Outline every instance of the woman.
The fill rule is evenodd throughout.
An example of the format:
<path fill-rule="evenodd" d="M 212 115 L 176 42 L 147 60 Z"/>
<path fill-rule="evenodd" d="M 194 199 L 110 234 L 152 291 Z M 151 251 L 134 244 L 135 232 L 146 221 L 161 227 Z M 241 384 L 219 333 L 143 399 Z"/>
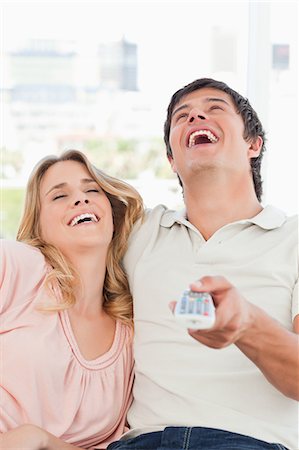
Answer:
<path fill-rule="evenodd" d="M 142 202 L 140 196 L 132 187 L 95 169 L 81 152 L 71 150 L 58 157 L 48 157 L 42 160 L 33 171 L 28 184 L 23 217 L 17 235 L 17 242 L 7 241 L 2 242 L 1 309 L 0 329 L 2 372 L 0 380 L 0 447 L 5 449 L 54 450 L 105 448 L 110 442 L 118 439 L 124 430 L 126 412 L 130 402 L 133 366 L 131 349 L 132 319 L 132 302 L 126 278 L 120 262 L 126 248 L 126 240 L 134 222 L 142 216 Z"/>

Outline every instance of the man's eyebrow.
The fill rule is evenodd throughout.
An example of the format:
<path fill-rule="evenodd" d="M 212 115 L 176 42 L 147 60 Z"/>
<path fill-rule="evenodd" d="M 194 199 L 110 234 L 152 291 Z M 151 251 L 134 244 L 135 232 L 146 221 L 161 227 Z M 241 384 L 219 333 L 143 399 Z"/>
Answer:
<path fill-rule="evenodd" d="M 227 101 L 222 98 L 214 97 L 209 97 L 203 100 L 206 102 L 221 102 L 227 104 L 229 107 L 230 105 Z M 183 104 L 173 111 L 172 116 L 172 117 L 178 112 L 183 109 L 187 108 L 191 105 L 189 104 Z"/>
<path fill-rule="evenodd" d="M 171 116 L 173 117 L 174 115 L 182 109 L 184 109 L 188 107 L 190 105 L 188 104 L 184 104 L 182 105 L 175 110 L 173 112 Z"/>
<path fill-rule="evenodd" d="M 210 97 L 206 99 L 204 99 L 208 102 L 214 102 L 212 101 L 221 102 L 227 104 L 229 107 L 230 105 L 225 99 L 221 98 L 214 97 Z"/>
<path fill-rule="evenodd" d="M 56 185 L 52 186 L 46 194 L 46 196 L 54 190 L 62 188 L 68 185 L 67 184 L 66 182 L 65 182 L 63 182 Z M 97 183 L 94 179 L 84 178 L 80 180 L 82 184 Z"/>

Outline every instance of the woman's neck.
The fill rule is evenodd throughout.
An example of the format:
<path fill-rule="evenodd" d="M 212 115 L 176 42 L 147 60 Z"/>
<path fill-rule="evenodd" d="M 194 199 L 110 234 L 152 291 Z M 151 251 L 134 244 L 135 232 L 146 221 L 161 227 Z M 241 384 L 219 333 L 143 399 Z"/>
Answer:
<path fill-rule="evenodd" d="M 76 303 L 73 308 L 85 314 L 94 313 L 102 310 L 103 300 L 103 289 L 106 272 L 106 266 L 107 252 L 102 253 L 98 250 L 97 252 L 79 254 L 81 256 L 76 255 L 75 257 L 69 257 L 71 263 L 79 277 L 79 282 L 78 287 L 75 287 Z"/>

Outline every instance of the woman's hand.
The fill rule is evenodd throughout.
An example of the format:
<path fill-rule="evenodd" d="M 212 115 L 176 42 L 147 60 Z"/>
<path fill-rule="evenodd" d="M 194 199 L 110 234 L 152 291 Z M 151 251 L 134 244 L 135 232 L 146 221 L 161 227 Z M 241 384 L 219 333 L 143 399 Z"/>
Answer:
<path fill-rule="evenodd" d="M 46 446 L 47 434 L 44 430 L 34 425 L 29 424 L 25 424 L 20 426 L 0 435 L 0 448 L 7 450 L 43 450 L 47 448 Z"/>
<path fill-rule="evenodd" d="M 65 442 L 37 426 L 29 424 L 25 424 L 0 435 L 0 449 L 7 450 L 77 450 L 80 448 Z"/>

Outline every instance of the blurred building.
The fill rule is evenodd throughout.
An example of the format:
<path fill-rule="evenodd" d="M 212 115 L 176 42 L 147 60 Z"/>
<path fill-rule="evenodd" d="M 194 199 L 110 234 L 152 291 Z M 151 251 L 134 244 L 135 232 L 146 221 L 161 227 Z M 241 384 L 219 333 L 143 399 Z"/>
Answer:
<path fill-rule="evenodd" d="M 118 89 L 130 91 L 137 91 L 137 45 L 127 41 L 123 38 L 121 41 L 113 43 L 101 44 L 99 48 L 99 57 L 100 87 L 107 89 Z"/>
<path fill-rule="evenodd" d="M 10 101 L 13 103 L 17 102 L 28 103 L 62 103 L 75 101 L 76 95 L 76 91 L 74 81 L 76 57 L 76 53 L 72 47 L 72 43 L 68 42 L 64 42 L 43 40 L 32 40 L 27 47 L 15 52 L 10 53 L 8 58 L 9 72 L 9 87 Z"/>
<path fill-rule="evenodd" d="M 118 104 L 126 101 L 126 116 L 130 122 L 129 126 L 123 125 L 123 130 L 138 129 L 138 113 L 147 112 L 149 108 L 147 102 L 139 97 L 137 89 L 137 45 L 124 40 L 100 45 L 99 51 L 92 61 L 92 67 L 86 69 L 84 58 L 78 53 L 74 42 L 47 40 L 32 40 L 23 48 L 3 56 L 4 76 L 2 91 L 4 120 L 6 131 L 4 141 L 7 147 L 24 149 L 27 143 L 32 141 L 45 143 L 50 140 L 52 145 L 62 135 L 72 133 L 104 133 L 118 132 L 115 128 L 116 121 L 111 119 L 119 109 Z M 87 70 L 94 73 L 92 80 L 85 81 L 84 75 Z"/>
<path fill-rule="evenodd" d="M 137 45 L 124 40 L 100 45 L 93 58 L 86 58 L 77 50 L 75 41 L 32 40 L 25 47 L 4 55 L 3 62 L 5 76 L 2 89 L 3 109 L 3 141 L 5 149 L 22 152 L 24 158 L 23 172 L 25 177 L 34 161 L 50 153 L 55 153 L 69 147 L 74 147 L 84 150 L 86 142 L 103 138 L 136 138 L 143 141 L 159 134 L 162 120 L 151 105 L 151 99 L 137 90 Z"/>

